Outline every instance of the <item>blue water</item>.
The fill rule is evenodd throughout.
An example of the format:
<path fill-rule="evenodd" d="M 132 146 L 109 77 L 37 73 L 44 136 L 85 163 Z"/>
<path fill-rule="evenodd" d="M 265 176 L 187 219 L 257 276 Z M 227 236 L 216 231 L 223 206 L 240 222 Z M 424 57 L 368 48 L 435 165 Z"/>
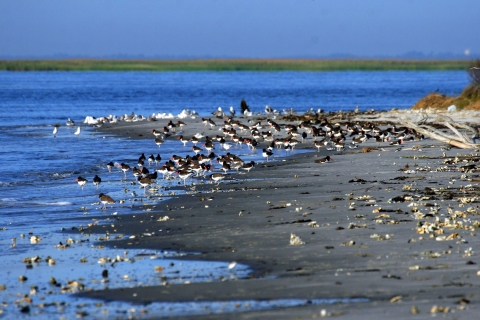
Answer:
<path fill-rule="evenodd" d="M 183 109 L 195 110 L 201 115 L 208 115 L 220 106 L 226 110 L 232 105 L 239 111 L 240 100 L 244 97 L 253 112 L 262 112 L 266 104 L 280 111 L 287 108 L 293 108 L 298 112 L 321 108 L 326 111 L 351 110 L 357 106 L 361 109 L 389 110 L 393 108 L 409 108 L 419 99 L 429 93 L 437 90 L 448 95 L 458 95 L 469 81 L 466 72 L 396 72 L 168 72 L 164 73 L 126 72 L 0 72 L 0 139 L 2 146 L 0 153 L 1 172 L 0 181 L 0 216 L 4 224 L 28 223 L 32 216 L 41 216 L 43 222 L 61 213 L 62 217 L 78 215 L 78 208 L 96 200 L 97 192 L 110 193 L 119 197 L 124 196 L 119 188 L 117 174 L 105 175 L 105 164 L 111 161 L 130 163 L 136 161 L 142 152 L 146 154 L 157 153 L 158 149 L 149 141 L 139 141 L 119 140 L 115 137 L 86 134 L 72 135 L 74 129 L 64 126 L 66 119 L 71 118 L 80 124 L 87 115 L 98 117 L 113 114 L 118 116 L 133 112 L 146 116 L 156 113 L 171 113 L 177 116 Z M 79 175 L 91 177 L 96 174 L 100 175 L 103 180 L 100 191 L 81 191 L 73 181 Z M 178 144 L 170 142 L 162 146 L 162 157 L 166 160 L 171 154 Z M 62 124 L 56 140 L 52 136 L 53 124 Z"/>
<path fill-rule="evenodd" d="M 448 95 L 458 95 L 469 82 L 466 72 L 436 72 L 204 72 L 171 72 L 159 73 L 137 72 L 0 72 L 0 229 L 0 246 L 5 249 L 3 254 L 18 262 L 26 255 L 35 254 L 27 240 L 29 231 L 46 238 L 63 227 L 70 227 L 61 220 L 89 215 L 136 212 L 145 203 L 156 203 L 154 199 L 144 199 L 138 186 L 130 186 L 131 172 L 128 181 L 122 181 L 123 175 L 118 169 L 109 175 L 105 166 L 110 161 L 134 164 L 142 152 L 147 155 L 161 153 L 162 159 L 168 159 L 175 151 L 178 155 L 178 141 L 167 141 L 160 149 L 150 140 L 130 140 L 108 135 L 95 135 L 87 128 L 78 136 L 73 135 L 74 128 L 68 128 L 64 125 L 68 117 L 81 124 L 86 116 L 107 116 L 111 114 L 119 116 L 133 112 L 146 116 L 156 113 L 171 113 L 176 115 L 185 109 L 194 110 L 204 117 L 221 106 L 225 111 L 232 105 L 239 111 L 240 99 L 245 99 L 253 112 L 262 112 L 267 104 L 278 111 L 292 107 L 298 112 L 321 108 L 326 111 L 352 110 L 357 106 L 362 110 L 372 109 L 383 110 L 410 108 L 418 99 L 436 90 Z M 104 212 L 95 203 L 100 192 L 107 193 L 117 200 L 125 199 L 125 205 L 118 204 Z M 83 192 L 73 180 L 78 176 L 87 177 L 90 181 Z M 244 149 L 240 155 L 245 161 L 261 158 L 259 154 L 251 154 Z M 97 191 L 93 186 L 91 180 L 95 173 L 102 177 L 102 183 Z M 19 238 L 19 234 L 27 234 L 27 239 L 19 240 L 17 248 L 9 249 L 13 237 Z M 159 190 L 166 195 L 172 191 L 181 192 L 179 185 L 170 182 L 168 191 Z M 62 125 L 56 139 L 52 135 L 54 123 Z M 124 188 L 137 191 L 137 198 L 124 192 Z M 45 240 L 38 248 L 53 245 Z M 193 154 L 187 150 L 181 155 Z M 134 202 L 136 198 L 144 202 Z"/>

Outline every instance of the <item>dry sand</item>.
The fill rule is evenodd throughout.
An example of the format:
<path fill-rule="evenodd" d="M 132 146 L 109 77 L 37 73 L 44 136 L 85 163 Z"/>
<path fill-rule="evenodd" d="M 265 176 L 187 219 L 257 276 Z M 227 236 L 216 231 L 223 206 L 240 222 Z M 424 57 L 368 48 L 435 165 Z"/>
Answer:
<path fill-rule="evenodd" d="M 433 315 L 444 318 L 475 319 L 480 300 L 478 217 L 478 194 L 480 178 L 475 170 L 466 174 L 459 169 L 462 165 L 474 163 L 480 159 L 473 150 L 441 150 L 441 144 L 431 139 L 421 141 L 407 143 L 401 151 L 396 152 L 397 147 L 369 142 L 356 149 L 340 152 L 328 151 L 301 153 L 259 165 L 235 181 L 223 181 L 218 187 L 213 184 L 196 184 L 197 193 L 182 195 L 161 204 L 148 213 L 122 217 L 112 231 L 108 224 L 91 226 L 83 233 L 137 234 L 136 238 L 108 242 L 118 248 L 147 248 L 201 253 L 193 258 L 198 260 L 236 262 L 250 265 L 254 271 L 248 279 L 107 290 L 81 293 L 86 297 L 142 303 L 161 301 L 216 301 L 297 298 L 317 299 L 336 298 L 368 298 L 368 302 L 327 305 L 309 305 L 299 307 L 216 315 L 204 315 L 197 318 L 274 319 L 306 319 L 330 316 L 342 319 L 430 319 Z M 167 121 L 128 123 L 105 126 L 97 130 L 140 139 L 154 139 L 148 132 L 166 125 Z M 188 136 L 198 132 L 213 135 L 218 133 L 206 130 L 198 119 L 189 121 L 185 131 Z M 325 164 L 314 163 L 316 159 L 329 155 L 335 160 Z M 290 245 L 291 234 L 298 236 L 304 244 Z M 144 237 L 140 234 L 163 228 L 157 236 Z M 372 152 L 362 154 L 362 146 L 374 148 Z M 166 214 L 172 220 L 160 222 L 155 221 Z M 466 157 L 454 157 L 468 153 Z"/>

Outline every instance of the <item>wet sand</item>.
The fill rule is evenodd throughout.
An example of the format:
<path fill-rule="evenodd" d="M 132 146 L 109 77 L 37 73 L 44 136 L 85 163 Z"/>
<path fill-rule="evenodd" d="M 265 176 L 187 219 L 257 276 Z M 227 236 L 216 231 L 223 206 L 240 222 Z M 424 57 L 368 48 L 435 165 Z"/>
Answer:
<path fill-rule="evenodd" d="M 380 319 L 431 318 L 433 313 L 440 317 L 474 319 L 479 302 L 480 271 L 478 253 L 478 201 L 475 197 L 480 179 L 475 171 L 466 174 L 458 169 L 479 159 L 473 150 L 441 150 L 442 143 L 429 139 L 407 143 L 400 152 L 387 143 L 366 142 L 355 149 L 346 149 L 341 152 L 313 149 L 311 136 L 303 146 L 311 148 L 313 152 L 297 153 L 259 164 L 248 173 L 235 175 L 219 184 L 195 184 L 195 193 L 179 195 L 156 206 L 146 213 L 124 216 L 112 227 L 108 224 L 93 225 L 81 232 L 137 235 L 133 238 L 111 241 L 107 244 L 118 248 L 140 248 L 201 253 L 193 257 L 197 260 L 235 262 L 250 265 L 253 271 L 249 278 L 201 283 L 169 284 L 167 278 L 165 285 L 85 292 L 80 296 L 109 300 L 117 300 L 144 304 L 163 301 L 225 301 L 238 300 L 367 298 L 368 302 L 305 306 L 228 314 L 197 316 L 201 318 L 271 319 L 314 318 L 325 316 L 338 316 L 342 319 Z M 159 129 L 169 121 L 122 123 L 101 127 L 98 133 L 112 133 L 137 139 L 153 139 L 152 128 Z M 183 133 L 190 135 L 199 132 L 212 136 L 221 132 L 208 130 L 197 119 L 189 121 Z M 324 164 L 314 163 L 319 158 L 329 155 L 335 160 Z M 304 244 L 290 245 L 292 234 L 298 236 Z M 466 153 L 470 156 L 457 158 L 458 162 L 448 165 L 457 155 Z M 362 153 L 363 146 L 373 148 L 372 152 Z M 166 215 L 171 218 L 167 221 L 156 221 Z M 153 231 L 154 236 L 143 236 Z"/>

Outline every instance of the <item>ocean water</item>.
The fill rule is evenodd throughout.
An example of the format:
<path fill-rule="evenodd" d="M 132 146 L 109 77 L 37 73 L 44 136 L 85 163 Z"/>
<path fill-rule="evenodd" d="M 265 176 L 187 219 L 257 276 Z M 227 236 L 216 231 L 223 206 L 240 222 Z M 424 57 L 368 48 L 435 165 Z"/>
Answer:
<path fill-rule="evenodd" d="M 107 193 L 115 199 L 126 199 L 126 205 L 114 207 L 118 215 L 139 211 L 142 203 L 133 200 L 141 198 L 143 191 L 130 186 L 131 172 L 128 181 L 122 181 L 123 173 L 116 169 L 110 175 L 105 166 L 110 161 L 134 164 L 142 152 L 147 155 L 160 153 L 164 160 L 178 152 L 178 141 L 167 141 L 160 149 L 149 140 L 132 141 L 109 135 L 92 135 L 87 126 L 79 136 L 73 134 L 75 129 L 64 126 L 68 117 L 81 125 L 86 116 L 124 115 L 132 112 L 146 116 L 156 113 L 171 113 L 175 116 L 185 109 L 197 111 L 200 116 L 208 116 L 220 106 L 226 110 L 233 105 L 238 113 L 241 99 L 245 99 L 253 112 L 262 112 L 267 104 L 278 111 L 291 108 L 299 112 L 320 108 L 326 111 L 352 110 L 357 106 L 362 110 L 372 109 L 383 110 L 410 108 L 418 99 L 437 90 L 448 95 L 458 95 L 469 82 L 466 72 L 394 72 L 170 72 L 160 73 L 136 72 L 0 72 L 0 244 L 3 256 L 18 262 L 27 256 L 54 245 L 53 240 L 40 242 L 34 249 L 28 239 L 30 232 L 45 239 L 55 239 L 54 233 L 73 224 L 65 224 L 64 219 L 103 214 L 96 203 L 100 192 Z M 245 148 L 240 155 L 247 161 L 261 159 L 259 153 L 250 154 Z M 78 175 L 90 180 L 83 191 L 74 181 Z M 91 179 L 96 173 L 103 179 L 98 191 L 93 187 Z M 138 196 L 134 197 L 124 192 L 124 186 L 136 191 Z M 52 134 L 54 124 L 62 125 L 55 139 Z M 17 238 L 17 248 L 9 248 L 13 237 Z M 20 238 L 20 234 L 26 234 L 26 239 Z M 170 190 L 175 190 L 173 183 Z"/>

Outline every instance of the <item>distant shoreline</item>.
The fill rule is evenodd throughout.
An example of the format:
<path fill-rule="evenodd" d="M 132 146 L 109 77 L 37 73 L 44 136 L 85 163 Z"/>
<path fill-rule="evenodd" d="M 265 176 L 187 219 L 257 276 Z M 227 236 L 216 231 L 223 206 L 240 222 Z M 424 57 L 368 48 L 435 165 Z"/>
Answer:
<path fill-rule="evenodd" d="M 115 60 L 93 59 L 68 59 L 66 60 L 0 60 L 0 70 L 5 71 L 142 71 L 157 72 L 180 71 L 285 71 L 402 71 L 454 71 L 466 70 L 472 62 L 468 60 L 414 60 L 380 59 L 222 59 L 158 60 Z"/>

